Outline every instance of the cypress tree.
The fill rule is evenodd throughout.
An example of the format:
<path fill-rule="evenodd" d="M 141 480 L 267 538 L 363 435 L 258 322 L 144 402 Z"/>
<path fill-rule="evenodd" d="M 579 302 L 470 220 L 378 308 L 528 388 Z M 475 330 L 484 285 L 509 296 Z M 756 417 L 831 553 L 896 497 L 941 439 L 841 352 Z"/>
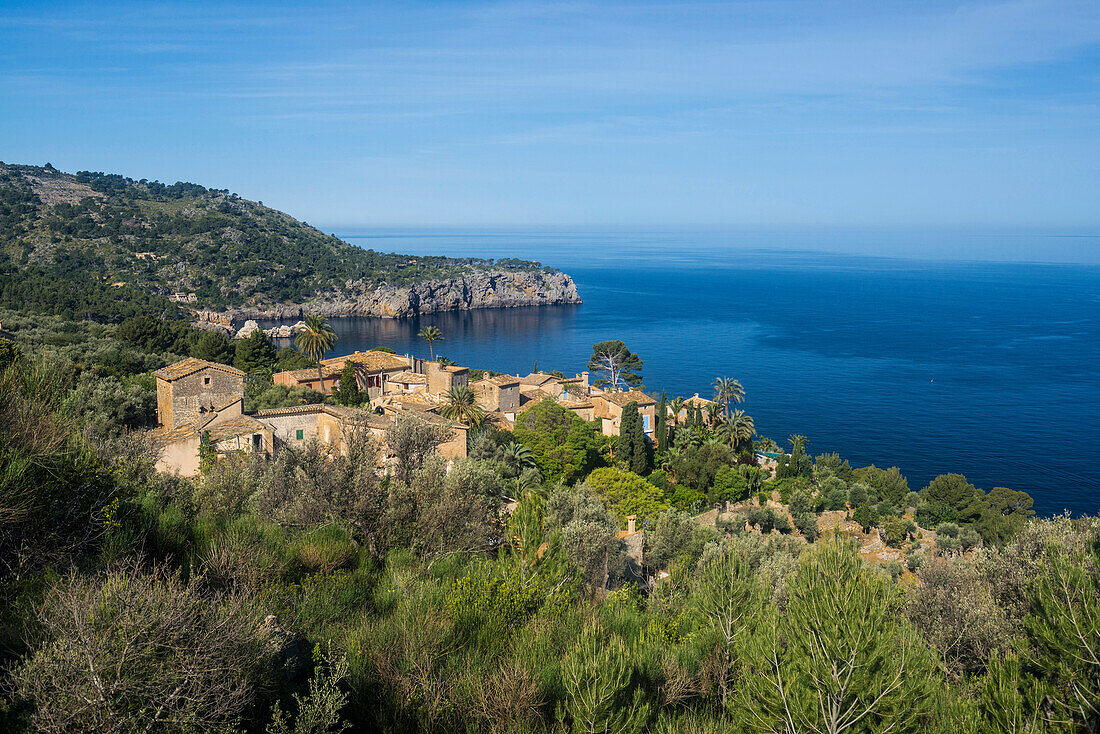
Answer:
<path fill-rule="evenodd" d="M 358 385 L 355 365 L 350 359 L 344 363 L 336 398 L 340 404 L 350 406 L 358 406 L 362 401 L 362 397 Z"/>
<path fill-rule="evenodd" d="M 667 403 L 665 394 L 663 391 L 657 407 L 657 412 L 655 424 L 656 443 L 658 453 L 662 454 L 667 450 L 668 438 L 666 424 Z"/>
<path fill-rule="evenodd" d="M 617 455 L 624 466 L 637 474 L 644 474 L 648 467 L 648 457 L 647 444 L 641 419 L 638 410 L 637 403 L 632 401 L 623 407 L 622 416 L 620 422 L 620 432 L 617 444 Z"/>

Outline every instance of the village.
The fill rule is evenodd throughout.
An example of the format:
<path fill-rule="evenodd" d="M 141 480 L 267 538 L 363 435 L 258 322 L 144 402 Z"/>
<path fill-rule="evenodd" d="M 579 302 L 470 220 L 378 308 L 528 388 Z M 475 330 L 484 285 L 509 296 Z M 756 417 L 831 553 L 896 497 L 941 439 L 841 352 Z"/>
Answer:
<path fill-rule="evenodd" d="M 378 442 L 383 440 L 387 428 L 401 416 L 449 427 L 454 437 L 439 447 L 439 454 L 448 461 L 466 456 L 468 424 L 443 417 L 447 394 L 458 388 L 470 388 L 486 423 L 510 431 L 519 416 L 540 402 L 550 400 L 590 422 L 597 421 L 604 436 L 618 436 L 624 406 L 635 402 L 646 438 L 652 442 L 656 428 L 657 400 L 639 390 L 600 388 L 591 383 L 589 371 L 568 378 L 537 371 L 522 377 L 496 373 L 471 381 L 469 368 L 378 350 L 368 350 L 322 360 L 317 367 L 274 373 L 273 384 L 307 388 L 327 397 L 338 392 L 346 367 L 350 364 L 360 393 L 367 398 L 363 408 L 321 403 L 244 412 L 246 373 L 231 366 L 190 357 L 155 371 L 158 425 L 152 436 L 160 452 L 157 468 L 189 478 L 199 473 L 200 443 L 205 435 L 218 456 L 238 452 L 261 453 L 270 457 L 286 446 L 303 446 L 314 440 L 339 449 L 352 428 L 366 429 Z M 684 402 L 680 417 L 711 402 L 696 395 Z"/>
<path fill-rule="evenodd" d="M 231 366 L 190 357 L 155 371 L 158 426 L 150 435 L 158 453 L 157 470 L 187 478 L 200 475 L 204 445 L 216 461 L 243 453 L 271 458 L 288 448 L 303 448 L 315 441 L 342 454 L 353 431 L 364 431 L 379 446 L 379 472 L 391 473 L 396 459 L 386 443 L 387 433 L 401 419 L 436 425 L 449 437 L 435 448 L 447 467 L 467 456 L 469 433 L 476 425 L 511 431 L 524 413 L 547 400 L 591 423 L 606 437 L 620 436 L 624 407 L 634 403 L 646 443 L 655 448 L 658 405 L 665 405 L 665 423 L 689 423 L 695 415 L 701 422 L 715 422 L 722 404 L 694 395 L 673 407 L 625 384 L 618 389 L 594 384 L 587 370 L 570 377 L 539 371 L 522 376 L 473 370 L 447 362 L 375 349 L 324 359 L 315 367 L 273 373 L 273 384 L 310 390 L 329 399 L 323 402 L 245 412 L 246 373 Z M 860 554 L 868 562 L 886 565 L 904 558 L 904 553 L 886 545 L 877 528 L 861 528 L 846 509 L 817 513 L 818 532 L 838 531 L 859 540 Z M 756 506 L 794 518 L 777 492 L 766 499 L 754 496 L 739 502 L 726 502 L 696 509 L 695 522 L 711 528 Z M 633 561 L 641 563 L 643 529 L 630 514 L 618 534 Z M 447 416 L 449 403 L 466 389 L 475 403 L 477 422 Z M 351 373 L 363 402 L 358 407 L 336 404 L 331 400 Z M 752 453 L 765 479 L 776 477 L 776 454 Z M 924 549 L 935 548 L 936 534 L 927 530 L 919 544 Z M 780 531 L 749 524 L 744 528 L 766 535 Z M 516 499 L 505 498 L 507 512 L 515 508 Z M 658 570 L 657 580 L 668 575 Z"/>

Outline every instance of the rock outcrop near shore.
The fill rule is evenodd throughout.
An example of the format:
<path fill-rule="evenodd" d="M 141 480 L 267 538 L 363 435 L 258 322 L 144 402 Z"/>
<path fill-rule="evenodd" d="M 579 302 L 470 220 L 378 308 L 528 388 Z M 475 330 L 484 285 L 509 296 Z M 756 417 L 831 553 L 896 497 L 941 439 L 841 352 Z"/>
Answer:
<path fill-rule="evenodd" d="M 361 281 L 351 281 L 338 293 L 323 294 L 305 304 L 285 304 L 267 307 L 244 306 L 226 310 L 223 315 L 234 321 L 250 319 L 297 319 L 307 314 L 315 314 L 329 317 L 352 316 L 368 316 L 396 318 L 447 311 L 582 303 L 575 284 L 569 275 L 560 272 L 493 270 L 450 278 L 430 280 L 406 286 L 399 286 L 386 284 L 370 287 Z"/>

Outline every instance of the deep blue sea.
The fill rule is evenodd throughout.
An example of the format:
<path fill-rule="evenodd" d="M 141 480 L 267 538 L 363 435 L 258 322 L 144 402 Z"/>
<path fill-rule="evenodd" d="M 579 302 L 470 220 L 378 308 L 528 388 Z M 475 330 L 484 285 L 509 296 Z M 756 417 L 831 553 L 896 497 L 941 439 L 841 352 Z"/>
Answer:
<path fill-rule="evenodd" d="M 584 305 L 426 315 L 409 320 L 335 319 L 341 351 L 384 345 L 401 352 L 428 352 L 415 335 L 424 323 L 437 324 L 446 336 L 435 351 L 467 366 L 525 374 L 535 367 L 572 374 L 583 369 L 595 341 L 620 338 L 644 360 L 645 386 L 651 393 L 709 396 L 716 376 L 732 376 L 743 382 L 758 431 L 783 443 L 789 434 L 806 434 L 812 453 L 837 451 L 856 465 L 899 466 L 915 490 L 939 473 L 958 472 L 980 487 L 1006 486 L 1031 493 L 1039 514 L 1100 512 L 1100 265 L 1029 264 L 948 260 L 973 251 L 974 239 L 941 233 L 864 235 L 848 240 L 842 233 L 598 232 L 543 231 L 513 232 L 344 232 L 341 237 L 362 247 L 403 253 L 532 258 L 573 275 Z M 1041 260 L 1060 243 L 1029 236 L 991 235 L 978 242 L 978 252 Z M 870 256 L 880 250 L 941 259 L 902 259 Z M 1073 247 L 1096 247 L 1095 240 L 1069 243 Z M 865 254 L 830 254 L 829 249 Z"/>

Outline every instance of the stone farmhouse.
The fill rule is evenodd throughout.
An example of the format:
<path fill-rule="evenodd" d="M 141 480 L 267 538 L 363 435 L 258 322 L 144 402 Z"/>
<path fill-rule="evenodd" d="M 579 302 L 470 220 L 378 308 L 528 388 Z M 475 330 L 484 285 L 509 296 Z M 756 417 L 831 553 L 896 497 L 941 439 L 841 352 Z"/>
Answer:
<path fill-rule="evenodd" d="M 440 456 L 449 460 L 465 456 L 467 427 L 444 418 L 435 411 L 439 406 L 426 403 L 427 394 L 414 392 L 403 397 L 423 399 L 420 404 L 391 406 L 389 412 L 322 404 L 297 406 L 245 413 L 243 409 L 245 373 L 226 365 L 188 358 L 155 372 L 159 427 L 152 432 L 153 443 L 159 448 L 158 470 L 194 477 L 199 471 L 199 448 L 204 434 L 208 437 L 215 452 L 220 456 L 236 452 L 260 453 L 270 457 L 285 447 L 302 446 L 314 439 L 342 451 L 349 430 L 365 430 L 382 444 L 387 430 L 400 414 L 445 426 L 453 432 L 452 439 L 439 447 Z M 355 363 L 371 365 L 359 375 L 367 378 L 384 374 L 393 363 L 377 357 L 354 359 Z M 428 369 L 434 369 L 437 384 L 453 383 L 457 376 L 465 376 L 464 368 L 449 370 L 435 363 L 428 363 Z M 379 381 L 375 391 L 381 400 L 384 381 Z M 396 375 L 410 366 L 404 363 Z M 385 353 L 373 352 L 361 354 L 380 355 Z M 425 374 L 425 386 L 431 378 Z"/>
<path fill-rule="evenodd" d="M 321 362 L 320 377 L 316 367 L 277 373 L 272 378 L 274 383 L 294 387 L 305 387 L 327 395 L 337 391 L 346 362 L 354 364 L 359 390 L 371 399 L 396 392 L 427 392 L 440 395 L 453 387 L 468 385 L 468 368 L 451 365 L 446 365 L 409 356 L 401 356 L 381 351 L 371 350 L 327 359 Z"/>

